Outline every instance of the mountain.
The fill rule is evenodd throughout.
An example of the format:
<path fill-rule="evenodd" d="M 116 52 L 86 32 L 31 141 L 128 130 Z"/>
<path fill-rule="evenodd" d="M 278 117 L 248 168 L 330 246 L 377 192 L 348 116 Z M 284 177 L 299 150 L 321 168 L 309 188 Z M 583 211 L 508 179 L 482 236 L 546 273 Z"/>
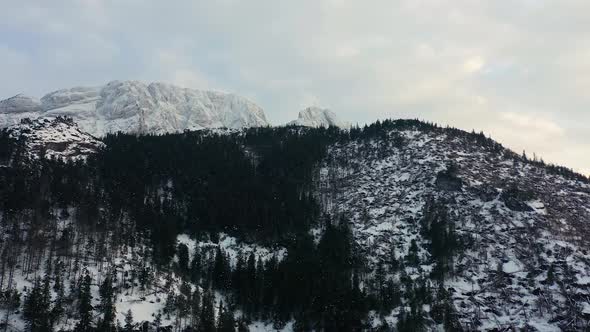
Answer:
<path fill-rule="evenodd" d="M 93 136 L 80 130 L 77 125 L 72 120 L 61 117 L 58 117 L 51 120 L 44 118 L 32 119 L 24 119 L 17 125 L 12 126 L 8 128 L 7 133 L 10 138 L 20 141 L 24 144 L 25 155 L 29 158 L 45 158 L 52 159 L 73 160 L 84 159 L 90 155 L 94 154 L 105 145 Z"/>
<path fill-rule="evenodd" d="M 314 330 L 357 331 L 579 331 L 587 328 L 590 315 L 590 249 L 588 225 L 590 218 L 590 179 L 563 167 L 547 164 L 510 151 L 484 135 L 412 120 L 387 120 L 359 128 L 287 126 L 185 132 L 162 136 L 124 134 L 104 137 L 88 159 L 25 158 L 29 151 L 20 136 L 35 132 L 39 144 L 62 131 L 76 128 L 66 118 L 56 122 L 23 122 L 24 129 L 0 130 L 0 232 L 3 240 L 0 244 L 0 315 L 12 331 L 25 330 L 25 326 L 45 322 L 57 330 L 72 331 L 89 325 L 105 331 L 127 319 L 138 329 L 167 328 L 171 330 L 199 326 L 201 330 L 212 330 L 217 322 L 229 330 L 274 331 Z"/>
<path fill-rule="evenodd" d="M 163 134 L 196 129 L 222 127 L 233 128 L 264 126 L 268 125 L 264 112 L 259 106 L 237 95 L 218 92 L 187 89 L 164 83 L 153 83 L 147 84 L 136 81 L 113 81 L 101 87 L 78 87 L 52 92 L 42 97 L 40 101 L 32 98 L 19 95 L 0 102 L 0 128 L 16 124 L 23 118 L 51 118 L 59 116 L 71 117 L 85 132 L 98 137 L 117 132 Z"/>
<path fill-rule="evenodd" d="M 298 119 L 292 121 L 287 124 L 290 125 L 310 127 L 325 127 L 334 126 L 342 128 L 346 128 L 350 127 L 350 124 L 346 122 L 339 119 L 336 114 L 328 109 L 324 109 L 316 107 L 309 107 L 299 112 Z"/>
<path fill-rule="evenodd" d="M 389 122 L 390 129 L 380 130 L 385 137 L 346 141 L 330 146 L 327 158 L 320 170 L 323 205 L 333 214 L 350 216 L 355 239 L 370 270 L 375 271 L 386 265 L 383 274 L 416 284 L 426 279 L 444 281 L 447 296 L 454 307 L 456 321 L 466 330 L 503 330 L 510 327 L 532 331 L 553 331 L 565 327 L 572 314 L 580 319 L 590 315 L 590 267 L 587 236 L 590 229 L 590 184 L 587 178 L 519 156 L 484 136 L 407 121 Z"/>
<path fill-rule="evenodd" d="M 11 113 L 18 113 L 41 112 L 41 103 L 37 100 L 31 97 L 20 94 L 4 100 L 0 101 L 0 114 Z"/>

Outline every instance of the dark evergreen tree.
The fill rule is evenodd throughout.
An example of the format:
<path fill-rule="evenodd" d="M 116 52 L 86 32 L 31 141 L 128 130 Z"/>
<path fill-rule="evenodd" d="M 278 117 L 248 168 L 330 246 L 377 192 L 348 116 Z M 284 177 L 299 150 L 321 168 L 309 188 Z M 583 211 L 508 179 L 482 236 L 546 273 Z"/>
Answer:
<path fill-rule="evenodd" d="M 201 254 L 200 249 L 198 245 L 195 245 L 193 258 L 192 259 L 190 265 L 190 278 L 193 283 L 197 283 L 200 281 L 201 275 L 202 262 L 201 261 Z"/>
<path fill-rule="evenodd" d="M 130 309 L 126 312 L 125 316 L 125 320 L 124 331 L 127 332 L 133 332 L 134 328 L 134 320 L 133 315 L 131 309 Z"/>
<path fill-rule="evenodd" d="M 187 275 L 189 271 L 189 254 L 188 247 L 184 244 L 182 243 L 178 245 L 177 250 L 178 259 L 179 271 L 184 274 Z"/>
<path fill-rule="evenodd" d="M 55 276 L 54 286 L 53 288 L 56 294 L 56 297 L 50 313 L 51 326 L 54 326 L 60 322 L 61 318 L 64 314 L 65 310 L 64 306 L 66 305 L 65 286 L 63 282 L 62 274 L 60 269 L 56 269 Z"/>
<path fill-rule="evenodd" d="M 195 327 L 199 326 L 199 321 L 201 313 L 201 295 L 199 290 L 198 288 L 192 293 L 190 307 L 191 324 L 194 328 Z"/>
<path fill-rule="evenodd" d="M 99 325 L 101 331 L 109 332 L 115 330 L 115 323 L 116 309 L 114 304 L 115 300 L 114 296 L 114 291 L 112 285 L 112 281 L 110 276 L 104 280 L 99 289 L 100 299 L 101 301 L 100 310 L 102 314 L 102 319 Z"/>
<path fill-rule="evenodd" d="M 214 288 L 222 290 L 228 290 L 231 286 L 231 271 L 230 267 L 229 262 L 223 251 L 218 247 L 217 247 L 215 255 L 215 259 L 213 269 L 213 274 Z"/>
<path fill-rule="evenodd" d="M 49 304 L 47 300 L 41 280 L 37 279 L 33 287 L 27 295 L 26 295 L 24 303 L 23 317 L 26 323 L 27 330 L 33 332 L 48 332 L 52 330 L 50 326 L 48 308 L 49 310 Z"/>
<path fill-rule="evenodd" d="M 213 295 L 211 291 L 206 291 L 203 297 L 202 309 L 201 312 L 199 330 L 201 332 L 214 332 L 216 329 L 216 324 L 214 306 L 214 299 Z"/>
<path fill-rule="evenodd" d="M 87 270 L 85 272 L 80 288 L 78 303 L 79 322 L 76 326 L 75 331 L 78 332 L 88 332 L 93 330 L 92 323 L 93 311 L 91 289 L 91 282 L 92 280 Z"/>
<path fill-rule="evenodd" d="M 235 322 L 233 313 L 229 308 L 225 308 L 223 307 L 223 303 L 220 302 L 220 306 L 218 311 L 219 319 L 217 331 L 220 332 L 235 332 Z"/>

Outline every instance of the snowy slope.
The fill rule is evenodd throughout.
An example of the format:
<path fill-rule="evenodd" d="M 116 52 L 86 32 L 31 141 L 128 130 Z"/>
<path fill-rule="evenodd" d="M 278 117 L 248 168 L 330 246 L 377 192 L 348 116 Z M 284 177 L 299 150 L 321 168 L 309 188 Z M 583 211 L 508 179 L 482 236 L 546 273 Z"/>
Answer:
<path fill-rule="evenodd" d="M 434 266 L 427 248 L 429 241 L 420 232 L 420 223 L 429 202 L 441 202 L 448 207 L 448 218 L 452 220 L 457 233 L 467 243 L 467 249 L 455 258 L 454 276 L 445 281 L 459 314 L 460 323 L 471 330 L 497 330 L 533 328 L 539 331 L 560 331 L 561 327 L 572 324 L 571 317 L 583 318 L 590 314 L 590 265 L 588 223 L 590 219 L 590 184 L 549 173 L 546 168 L 520 160 L 508 150 L 494 151 L 475 142 L 469 135 L 456 136 L 442 129 L 430 131 L 410 128 L 406 130 L 390 130 L 386 139 L 349 142 L 332 146 L 328 158 L 319 172 L 321 197 L 325 209 L 335 215 L 345 215 L 352 218 L 355 238 L 370 271 L 394 258 L 401 262 L 408 254 L 411 241 L 417 241 L 422 264 L 417 268 L 406 267 L 404 273 L 414 279 L 427 276 Z M 452 163 L 458 169 L 453 181 L 443 175 Z M 553 266 L 556 282 L 549 281 L 548 270 Z M 389 278 L 399 281 L 401 272 L 391 272 Z"/>
<path fill-rule="evenodd" d="M 22 119 L 29 118 L 37 118 L 42 110 L 41 103 L 38 99 L 20 94 L 0 101 L 0 128 L 18 124 Z"/>
<path fill-rule="evenodd" d="M 237 95 L 218 92 L 187 89 L 164 83 L 153 83 L 147 84 L 137 81 L 113 81 L 102 87 L 78 87 L 53 92 L 42 97 L 40 101 L 19 95 L 0 102 L 0 128 L 18 123 L 23 118 L 69 116 L 85 131 L 95 136 L 103 136 L 109 133 L 119 132 L 160 134 L 195 129 L 223 127 L 234 128 L 264 126 L 269 125 L 262 109 L 251 101 Z"/>
<path fill-rule="evenodd" d="M 354 237 L 364 265 L 362 285 L 368 291 L 375 282 L 377 267 L 385 267 L 387 278 L 405 286 L 403 279 L 432 281 L 431 288 L 437 287 L 430 275 L 435 266 L 429 247 L 429 241 L 422 232 L 422 221 L 434 202 L 445 206 L 447 216 L 466 248 L 453 256 L 453 271 L 445 280 L 444 285 L 457 312 L 457 319 L 466 330 L 497 331 L 519 330 L 536 331 L 582 330 L 590 316 L 590 247 L 588 225 L 590 218 L 590 183 L 558 174 L 540 164 L 525 160 L 482 136 L 427 126 L 407 125 L 368 138 L 344 140 L 329 145 L 327 156 L 316 169 L 316 193 L 325 211 L 335 216 L 345 216 L 351 219 Z M 163 273 L 152 271 L 147 243 L 140 243 L 133 248 L 124 248 L 113 255 L 112 262 L 86 260 L 85 265 L 97 282 L 104 279 L 105 271 L 112 270 L 121 291 L 117 298 L 117 318 L 122 321 L 126 310 L 133 309 L 136 321 L 153 321 L 156 314 L 163 312 L 167 295 L 180 292 L 183 280 L 173 272 Z M 32 154 L 37 155 L 45 145 L 48 154 L 67 157 L 91 153 L 102 144 L 65 119 L 26 121 L 10 130 L 14 138 L 24 137 Z M 228 254 L 231 265 L 235 265 L 237 255 L 252 252 L 263 261 L 274 256 L 281 260 L 288 253 L 284 247 L 270 247 L 244 242 L 222 233 L 217 240 L 196 240 L 183 233 L 175 240 L 188 246 L 191 258 L 198 247 L 206 258 L 211 256 L 218 247 Z M 57 106 L 81 107 L 86 101 L 99 98 L 91 89 L 81 89 L 74 93 L 59 93 L 43 101 Z M 127 272 L 147 267 L 155 281 L 153 288 L 141 289 L 138 285 L 139 277 Z M 14 280 L 19 291 L 31 286 L 36 275 L 17 268 Z M 370 319 L 376 329 L 384 320 L 394 326 L 400 313 L 400 307 L 388 313 L 375 314 Z M 406 263 L 412 241 L 417 243 L 420 264 L 414 267 Z M 269 320 L 250 323 L 250 331 L 272 331 L 273 327 Z M 442 326 L 427 320 L 428 330 L 442 330 Z M 12 315 L 12 326 L 23 326 L 19 315 Z M 393 259 L 400 263 L 399 271 L 388 267 Z M 319 225 L 310 232 L 317 238 L 322 231 Z M 164 316 L 162 324 L 175 325 L 174 321 Z M 57 213 L 59 225 L 69 222 Z M 223 294 L 216 294 L 217 303 L 224 300 Z M 70 319 L 60 326 L 73 327 Z M 432 307 L 423 305 L 427 317 Z M 291 330 L 294 323 L 288 322 L 284 329 Z M 227 130 L 228 134 L 239 134 L 238 130 Z M 66 144 L 64 149 L 48 149 Z M 189 283 L 192 290 L 201 286 Z M 312 129 L 294 128 L 302 132 Z"/>
<path fill-rule="evenodd" d="M 100 306 L 99 283 L 109 274 L 121 292 L 116 297 L 115 306 L 117 315 L 116 320 L 124 322 L 126 312 L 131 309 L 135 323 L 152 322 L 158 314 L 162 315 L 162 327 L 168 327 L 160 331 L 170 331 L 172 326 L 179 323 L 169 315 L 163 314 L 169 294 L 181 294 L 183 285 L 188 285 L 193 292 L 197 289 L 203 293 L 202 285 L 187 282 L 174 272 L 162 273 L 156 270 L 149 259 L 144 258 L 149 249 L 144 243 L 140 243 L 132 248 L 125 248 L 114 253 L 110 261 L 105 260 L 99 261 L 92 260 L 84 261 L 84 268 L 75 270 L 76 279 L 81 277 L 87 271 L 93 280 L 98 281 L 91 288 L 93 298 L 92 302 L 95 307 Z M 191 260 L 196 246 L 200 248 L 203 257 L 210 257 L 214 255 L 215 249 L 219 247 L 229 254 L 234 264 L 237 254 L 254 252 L 257 258 L 267 260 L 272 257 L 273 252 L 265 247 L 242 243 L 234 238 L 221 233 L 219 243 L 214 243 L 210 241 L 196 241 L 184 234 L 178 236 L 177 243 L 188 245 L 191 250 Z M 23 270 L 19 267 L 15 271 L 7 287 L 17 290 L 22 294 L 26 294 L 27 290 L 33 287 L 38 274 Z M 19 312 L 10 314 L 8 321 L 8 331 L 13 332 L 25 330 L 25 324 Z M 77 321 L 69 317 L 59 320 L 56 324 L 55 330 L 74 330 Z M 140 278 L 131 271 L 140 270 L 146 271 L 154 284 L 148 288 L 140 287 Z M 270 323 L 258 322 L 252 322 L 249 331 L 277 331 Z M 67 228 L 72 221 L 68 217 L 58 216 L 57 224 L 59 228 Z M 228 302 L 224 294 L 216 293 L 215 298 L 215 310 L 221 301 Z M 286 253 L 285 248 L 279 248 L 275 253 L 281 260 Z M 280 330 L 286 332 L 292 331 L 293 321 Z M 7 317 L 5 308 L 0 308 L 0 314 L 3 319 Z M 65 261 L 63 266 L 69 266 L 75 262 Z M 53 290 L 51 295 L 54 299 L 57 295 Z M 45 265 L 38 270 L 46 270 Z M 19 256 L 17 262 L 24 258 Z M 93 244 L 87 244 L 90 248 Z M 150 331 L 156 331 L 153 327 Z"/>
<path fill-rule="evenodd" d="M 9 127 L 8 130 L 10 137 L 24 142 L 28 156 L 32 158 L 39 158 L 43 156 L 46 158 L 67 159 L 84 159 L 89 155 L 94 153 L 104 145 L 103 143 L 94 137 L 80 130 L 76 124 L 69 119 L 58 117 L 52 120 L 46 119 L 23 119 L 19 124 Z"/>
<path fill-rule="evenodd" d="M 350 124 L 346 122 L 339 119 L 335 113 L 328 109 L 324 109 L 316 107 L 309 107 L 299 112 L 297 119 L 288 123 L 288 125 L 302 126 L 311 127 L 325 127 L 334 126 L 344 128 L 350 127 Z"/>
<path fill-rule="evenodd" d="M 27 96 L 20 94 L 4 100 L 0 101 L 0 113 L 22 113 L 37 112 L 41 111 L 41 105 L 40 101 L 32 97 Z"/>

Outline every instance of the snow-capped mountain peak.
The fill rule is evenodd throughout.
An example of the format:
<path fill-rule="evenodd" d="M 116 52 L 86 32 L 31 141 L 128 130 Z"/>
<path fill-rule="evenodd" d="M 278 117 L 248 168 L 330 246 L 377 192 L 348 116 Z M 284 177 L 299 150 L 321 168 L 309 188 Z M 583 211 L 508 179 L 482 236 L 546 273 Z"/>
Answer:
<path fill-rule="evenodd" d="M 299 112 L 298 119 L 295 120 L 288 123 L 289 125 L 293 125 L 311 127 L 325 127 L 334 126 L 343 128 L 350 127 L 350 124 L 344 121 L 340 120 L 334 112 L 330 110 L 312 106 L 313 107 L 308 107 L 303 110 Z"/>
<path fill-rule="evenodd" d="M 40 101 L 19 95 L 0 102 L 0 127 L 6 127 L 19 123 L 22 118 L 53 118 L 59 116 L 70 116 L 85 131 L 96 136 L 103 136 L 109 133 L 120 132 L 162 134 L 194 129 L 226 127 L 233 128 L 264 126 L 268 125 L 264 112 L 258 105 L 242 97 L 233 94 L 184 88 L 169 84 L 156 82 L 148 84 L 138 81 L 113 81 L 101 87 L 77 87 L 55 91 L 43 96 Z"/>

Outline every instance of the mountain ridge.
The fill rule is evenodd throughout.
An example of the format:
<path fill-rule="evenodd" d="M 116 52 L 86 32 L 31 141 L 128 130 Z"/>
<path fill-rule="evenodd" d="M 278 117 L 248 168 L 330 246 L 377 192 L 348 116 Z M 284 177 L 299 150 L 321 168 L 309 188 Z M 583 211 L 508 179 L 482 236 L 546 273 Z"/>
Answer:
<path fill-rule="evenodd" d="M 50 92 L 39 100 L 19 95 L 0 101 L 0 128 L 16 124 L 23 118 L 51 117 L 64 116 L 72 117 L 85 131 L 95 136 L 103 136 L 109 133 L 121 132 L 162 134 L 196 129 L 220 127 L 237 128 L 268 125 L 264 111 L 254 103 L 235 94 L 182 88 L 171 84 L 156 82 L 146 84 L 140 81 L 112 81 L 103 86 L 95 87 L 77 87 Z"/>

